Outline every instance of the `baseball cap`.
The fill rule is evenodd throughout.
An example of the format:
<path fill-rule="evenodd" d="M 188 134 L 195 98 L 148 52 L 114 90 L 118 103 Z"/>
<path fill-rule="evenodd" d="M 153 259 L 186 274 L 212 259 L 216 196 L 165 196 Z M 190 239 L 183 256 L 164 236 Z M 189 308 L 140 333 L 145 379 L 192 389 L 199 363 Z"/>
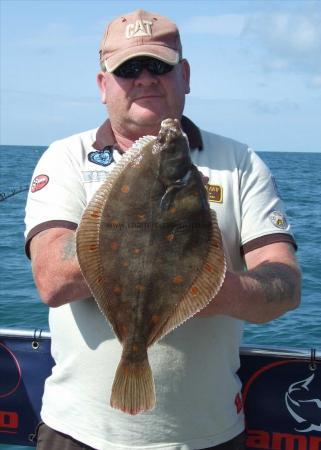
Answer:
<path fill-rule="evenodd" d="M 101 67 L 108 72 L 113 72 L 116 68 L 129 59 L 139 56 L 148 56 L 157 58 L 169 64 L 174 65 L 178 63 L 182 56 L 182 48 L 179 33 L 177 26 L 166 17 L 139 9 L 135 11 L 119 17 L 113 20 L 107 27 L 104 33 L 100 46 L 100 59 Z"/>

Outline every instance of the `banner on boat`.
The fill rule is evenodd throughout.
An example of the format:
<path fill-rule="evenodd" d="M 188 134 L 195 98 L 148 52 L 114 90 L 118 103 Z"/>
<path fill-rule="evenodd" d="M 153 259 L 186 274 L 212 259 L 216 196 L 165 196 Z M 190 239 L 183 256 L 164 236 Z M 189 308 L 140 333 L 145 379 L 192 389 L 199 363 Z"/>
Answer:
<path fill-rule="evenodd" d="M 243 382 L 243 400 L 246 417 L 247 439 L 247 449 L 278 450 L 321 450 L 321 363 L 315 359 L 294 357 L 286 358 L 279 356 L 251 355 L 242 355 L 242 366 L 239 374 Z"/>
<path fill-rule="evenodd" d="M 30 440 L 39 421 L 39 414 L 44 384 L 45 380 L 51 372 L 53 361 L 50 355 L 50 338 L 41 338 L 40 333 L 35 332 L 33 337 L 21 336 L 18 337 L 0 336 L 0 443 L 6 444 L 31 446 L 34 444 Z"/>
<path fill-rule="evenodd" d="M 321 362 L 317 357 L 312 358 L 296 355 L 283 357 L 279 354 L 267 353 L 258 351 L 241 353 L 241 367 L 239 375 L 243 383 L 243 399 L 239 398 L 238 402 L 244 405 L 247 431 L 247 448 L 252 450 L 256 449 L 271 450 L 321 450 Z M 39 414 L 44 383 L 51 372 L 53 361 L 50 355 L 50 339 L 36 332 L 33 337 L 29 335 L 16 337 L 0 334 L 0 443 L 5 444 L 33 446 L 32 436 L 40 419 Z"/>

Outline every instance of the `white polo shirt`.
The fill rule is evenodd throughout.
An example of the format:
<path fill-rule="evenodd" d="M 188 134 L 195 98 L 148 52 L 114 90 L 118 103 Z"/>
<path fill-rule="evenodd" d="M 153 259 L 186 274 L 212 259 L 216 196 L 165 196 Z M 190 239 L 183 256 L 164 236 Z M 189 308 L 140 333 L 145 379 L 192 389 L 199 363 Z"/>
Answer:
<path fill-rule="evenodd" d="M 232 439 L 244 429 L 244 420 L 240 396 L 241 385 L 236 373 L 239 367 L 239 347 L 242 335 L 243 322 L 223 315 L 207 318 L 191 318 L 149 349 L 149 359 L 155 380 L 157 403 L 154 410 L 132 417 L 110 407 L 109 402 L 114 375 L 121 355 L 121 346 L 92 298 L 74 302 L 49 310 L 49 322 L 52 338 L 52 354 L 56 363 L 51 376 L 46 380 L 41 417 L 47 425 L 99 450 L 133 450 L 137 449 L 178 450 L 190 450 L 207 448 Z M 244 271 L 244 253 L 273 242 L 289 242 L 295 245 L 281 202 L 268 169 L 258 156 L 245 145 L 223 137 L 199 130 L 185 117 L 182 124 L 191 144 L 193 161 L 208 180 L 210 206 L 216 211 L 223 238 L 229 270 Z M 84 209 L 95 192 L 121 157 L 117 150 L 112 150 L 113 137 L 108 120 L 101 128 L 78 134 L 52 144 L 42 157 L 35 170 L 26 208 L 26 246 L 35 234 L 50 227 L 62 227 L 76 229 Z"/>

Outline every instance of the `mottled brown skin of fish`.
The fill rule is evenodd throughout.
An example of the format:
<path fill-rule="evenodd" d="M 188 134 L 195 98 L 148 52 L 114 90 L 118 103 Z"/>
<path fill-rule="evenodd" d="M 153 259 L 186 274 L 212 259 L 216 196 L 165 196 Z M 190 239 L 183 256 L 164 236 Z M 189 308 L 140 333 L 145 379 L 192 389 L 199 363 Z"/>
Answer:
<path fill-rule="evenodd" d="M 170 208 L 176 209 L 175 223 L 170 228 L 180 234 L 180 246 L 187 247 L 198 237 L 187 236 L 186 243 L 181 243 L 184 238 L 184 223 L 186 227 L 186 211 L 190 209 L 187 220 L 193 220 L 193 209 L 196 209 L 195 220 L 200 220 L 199 210 L 205 210 L 205 215 L 201 218 L 205 221 L 204 230 L 207 234 L 211 227 L 208 211 L 208 205 L 206 193 L 199 173 L 191 161 L 188 143 L 180 128 L 179 121 L 170 119 L 163 122 L 155 145 L 159 150 L 158 171 L 158 180 L 163 187 L 163 194 L 160 201 L 158 211 L 153 217 L 158 225 L 169 223 L 173 220 Z M 111 395 L 111 406 L 133 415 L 153 409 L 155 405 L 155 390 L 153 378 L 147 355 L 147 347 L 158 340 L 163 334 L 165 325 L 175 305 L 162 307 L 162 299 L 159 299 L 159 308 L 154 309 L 152 314 L 147 307 L 139 314 L 145 316 L 146 326 L 136 324 L 142 331 L 137 333 L 135 326 L 129 325 L 130 321 L 124 318 L 118 322 L 117 334 L 122 336 L 123 351 L 120 363 L 117 369 Z M 202 242 L 194 242 L 192 246 L 199 246 L 198 260 L 204 260 L 208 251 L 208 235 Z M 150 288 L 150 296 L 160 295 L 157 289 Z M 127 326 L 128 330 L 127 338 L 124 335 L 124 330 Z M 134 319 L 138 322 L 143 321 L 141 316 Z M 169 295 L 168 290 L 164 289 L 165 295 Z M 159 320 L 158 326 L 152 321 Z M 181 189 L 185 190 L 180 198 Z M 192 259 L 192 255 L 188 254 L 187 258 Z M 177 276 L 178 289 L 180 281 Z M 206 216 L 208 220 L 206 227 Z M 184 207 L 179 206 L 184 203 Z M 196 262 L 194 266 L 200 264 Z"/>

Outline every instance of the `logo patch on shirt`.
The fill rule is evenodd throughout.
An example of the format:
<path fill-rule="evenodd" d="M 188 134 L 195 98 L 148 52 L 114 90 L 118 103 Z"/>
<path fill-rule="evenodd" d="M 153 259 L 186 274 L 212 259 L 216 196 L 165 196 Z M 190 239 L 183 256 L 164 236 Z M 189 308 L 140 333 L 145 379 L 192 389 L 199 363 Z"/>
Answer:
<path fill-rule="evenodd" d="M 286 218 L 283 213 L 282 213 L 278 211 L 273 211 L 269 216 L 272 223 L 275 227 L 282 229 L 286 229 L 288 225 L 287 226 L 287 222 Z"/>
<path fill-rule="evenodd" d="M 109 174 L 107 171 L 84 171 L 82 172 L 83 180 L 85 183 L 96 182 L 102 182 L 106 180 Z"/>
<path fill-rule="evenodd" d="M 31 192 L 33 193 L 42 189 L 47 185 L 49 181 L 49 177 L 46 175 L 42 174 L 37 176 L 36 176 L 32 182 L 31 188 Z"/>
<path fill-rule="evenodd" d="M 88 156 L 88 160 L 93 163 L 96 164 L 106 167 L 111 164 L 114 160 L 113 155 L 113 150 L 111 146 L 107 146 L 102 150 L 94 151 L 89 153 Z"/>
<path fill-rule="evenodd" d="M 206 186 L 207 191 L 208 193 L 208 197 L 210 202 L 221 203 L 223 203 L 223 190 L 222 186 L 208 183 Z"/>

